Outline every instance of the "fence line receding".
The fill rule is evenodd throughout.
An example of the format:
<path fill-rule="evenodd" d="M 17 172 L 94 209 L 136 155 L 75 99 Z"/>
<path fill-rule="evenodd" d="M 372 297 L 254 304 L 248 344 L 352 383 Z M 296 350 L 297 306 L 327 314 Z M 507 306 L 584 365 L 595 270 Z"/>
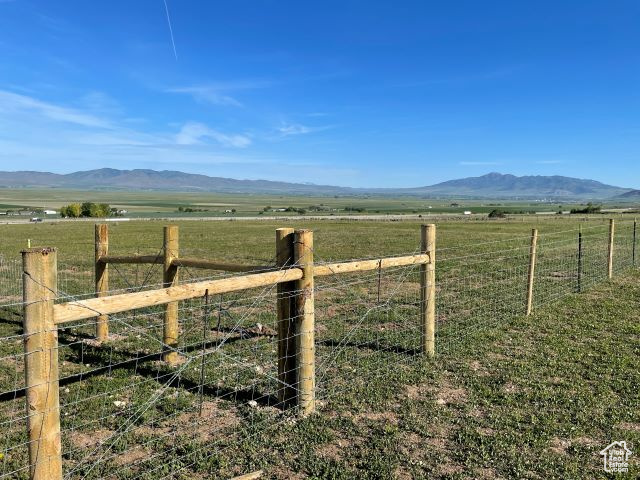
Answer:
<path fill-rule="evenodd" d="M 108 226 L 95 225 L 94 298 L 77 297 L 62 289 L 56 248 L 32 248 L 22 251 L 22 315 L 6 319 L 6 325 L 15 325 L 15 334 L 0 337 L 0 423 L 6 434 L 0 447 L 0 478 L 129 478 L 137 472 L 156 478 L 200 468 L 214 469 L 212 461 L 240 441 L 293 415 L 306 416 L 340 400 L 340 395 L 352 382 L 386 374 L 418 357 L 428 358 L 451 349 L 457 339 L 510 316 L 526 314 L 567 294 L 579 292 L 636 264 L 636 222 L 612 222 L 608 225 L 526 236 L 439 248 L 437 270 L 435 225 L 423 225 L 420 242 L 410 255 L 332 262 L 317 256 L 311 230 L 277 229 L 273 263 L 257 265 L 181 256 L 178 227 L 165 226 L 162 247 L 155 255 L 111 255 Z M 137 285 L 114 289 L 109 287 L 125 265 L 147 265 L 162 271 L 161 283 L 147 285 L 148 270 Z M 199 447 L 183 452 L 182 437 L 195 435 Z M 211 277 L 211 270 L 227 273 Z"/>

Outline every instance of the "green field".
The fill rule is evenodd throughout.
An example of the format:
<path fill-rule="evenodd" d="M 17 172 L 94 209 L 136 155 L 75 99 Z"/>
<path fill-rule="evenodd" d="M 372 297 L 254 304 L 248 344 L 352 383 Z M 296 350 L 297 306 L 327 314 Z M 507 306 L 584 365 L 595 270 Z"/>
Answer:
<path fill-rule="evenodd" d="M 413 252 L 419 247 L 420 223 L 436 222 L 438 226 L 438 247 L 444 249 L 438 256 L 457 255 L 466 250 L 472 252 L 484 248 L 474 245 L 514 238 L 518 248 L 526 247 L 531 228 L 537 227 L 542 235 L 570 230 L 560 238 L 567 241 L 570 254 L 575 254 L 578 227 L 581 223 L 587 228 L 602 234 L 606 229 L 609 216 L 552 216 L 520 216 L 488 221 L 477 217 L 443 220 L 438 217 L 398 221 L 308 220 L 303 217 L 285 218 L 281 220 L 204 222 L 187 220 L 174 222 L 180 229 L 180 255 L 228 261 L 238 261 L 249 265 L 270 264 L 274 261 L 274 230 L 280 227 L 308 228 L 314 231 L 316 255 L 318 261 L 397 255 Z M 61 288 L 67 293 L 75 294 L 93 291 L 94 224 L 86 221 L 68 221 L 33 224 L 0 225 L 0 255 L 5 261 L 5 272 L 0 271 L 0 296 L 5 292 L 16 292 L 19 286 L 14 278 L 19 272 L 10 264 L 19 260 L 21 251 L 29 242 L 33 246 L 53 246 L 59 250 Z M 162 229 L 166 222 L 152 221 L 110 222 L 110 253 L 115 255 L 156 254 L 161 251 L 163 239 Z M 122 288 L 137 283 L 146 277 L 149 283 L 156 284 L 162 280 L 159 266 L 122 266 L 113 267 L 112 288 Z M 624 225 L 630 225 L 632 216 L 618 214 L 615 218 Z M 621 238 L 630 238 L 631 233 L 621 233 Z M 497 247 L 510 245 L 505 243 Z"/>
<path fill-rule="evenodd" d="M 546 201 L 484 200 L 441 198 L 366 196 L 321 196 L 315 197 L 283 195 L 266 195 L 144 191 L 140 192 L 126 191 L 86 191 L 55 189 L 28 189 L 0 188 L 0 210 L 15 210 L 27 208 L 58 209 L 64 205 L 75 202 L 107 203 L 114 207 L 127 210 L 127 217 L 164 217 L 168 216 L 199 217 L 232 216 L 224 211 L 235 209 L 233 216 L 253 216 L 260 215 L 301 216 L 297 213 L 273 211 L 290 207 L 306 210 L 306 215 L 416 214 L 442 213 L 459 214 L 468 211 L 479 214 L 485 214 L 496 208 L 509 212 L 548 212 L 567 211 L 578 206 L 576 202 L 561 203 Z M 621 202 L 616 203 L 606 202 L 605 208 L 637 208 L 637 204 Z M 204 210 L 190 213 L 177 211 L 180 207 Z M 264 212 L 265 207 L 271 207 L 270 211 Z"/>
<path fill-rule="evenodd" d="M 60 331 L 62 437 L 65 469 L 75 478 L 225 478 L 263 468 L 267 478 L 449 478 L 605 478 L 597 452 L 613 440 L 626 440 L 635 451 L 640 439 L 638 376 L 638 271 L 633 269 L 633 221 L 628 215 L 617 215 L 614 249 L 614 282 L 606 282 L 608 219 L 601 215 L 588 218 L 557 216 L 498 220 L 450 220 L 437 222 L 437 359 L 428 361 L 419 354 L 418 280 L 416 267 L 316 279 L 316 336 L 319 413 L 304 420 L 282 411 L 275 397 L 275 291 L 267 288 L 215 297 L 207 308 L 202 298 L 180 304 L 182 366 L 172 368 L 159 361 L 163 308 L 151 308 L 110 317 L 112 340 L 100 345 L 92 340 L 92 322 L 79 322 Z M 313 229 L 315 262 L 415 253 L 420 238 L 419 221 L 294 220 L 281 221 L 180 222 L 180 255 L 271 265 L 274 258 L 274 228 L 288 226 Z M 18 252 L 30 238 L 32 244 L 59 247 L 59 291 L 70 299 L 92 292 L 93 226 L 88 221 L 30 225 L 0 225 L 0 295 L 19 297 Z M 0 447 L 0 476 L 25 478 L 25 448 L 24 399 L 15 393 L 23 386 L 23 359 L 19 309 L 0 308 L 0 414 L 6 434 Z M 158 253 L 162 248 L 162 221 L 110 223 L 111 254 Z M 159 265 L 111 268 L 112 289 L 132 289 L 161 282 Z M 523 317 L 531 227 L 540 231 L 533 317 Z M 583 237 L 581 290 L 578 294 L 577 246 L 579 222 Z M 183 281 L 214 274 L 185 268 L 180 274 Z M 636 478 L 637 462 L 629 475 L 618 478 Z"/>

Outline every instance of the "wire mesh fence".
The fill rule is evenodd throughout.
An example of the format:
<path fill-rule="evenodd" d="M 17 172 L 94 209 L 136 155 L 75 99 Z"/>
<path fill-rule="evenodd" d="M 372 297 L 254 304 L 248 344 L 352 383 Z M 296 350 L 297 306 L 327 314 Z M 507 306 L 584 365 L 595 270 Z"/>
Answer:
<path fill-rule="evenodd" d="M 178 313 L 180 336 L 176 347 L 163 343 L 164 306 L 153 306 L 109 315 L 109 341 L 99 343 L 95 338 L 95 319 L 79 320 L 56 327 L 59 379 L 44 379 L 48 397 L 54 388 L 59 396 L 60 436 L 64 478 L 194 478 L 206 474 L 219 479 L 242 473 L 234 468 L 234 457 L 252 454 L 242 447 L 256 441 L 268 444 L 272 436 L 283 435 L 297 424 L 297 411 L 288 407 L 283 390 L 301 391 L 297 382 L 283 384 L 278 361 L 281 341 L 298 342 L 299 332 L 278 338 L 278 302 L 305 293 L 299 290 L 280 291 L 275 284 L 236 292 L 202 296 L 180 302 Z M 422 361 L 420 265 L 411 265 L 316 278 L 313 292 L 315 299 L 315 395 L 321 415 L 331 415 L 332 407 L 347 392 L 378 377 L 389 376 Z M 437 249 L 436 274 L 437 352 L 454 351 L 460 338 L 493 327 L 525 312 L 531 243 L 529 234 L 448 246 Z M 4 434 L 0 442 L 0 478 L 30 478 L 30 449 L 34 443 L 26 427 L 41 418 L 24 407 L 26 390 L 25 370 L 30 358 L 23 348 L 28 336 L 23 332 L 21 285 L 7 293 L 0 323 L 0 429 Z M 537 309 L 608 279 L 609 225 L 599 224 L 582 228 L 541 234 L 538 238 L 533 304 Z M 111 294 L 155 289 L 162 286 L 162 268 L 155 265 L 122 265 L 122 271 L 111 271 Z M 93 263 L 85 267 L 61 263 L 58 269 L 58 302 L 75 301 L 93 295 Z M 618 275 L 637 264 L 633 222 L 617 222 L 613 246 L 613 272 Z M 201 270 L 180 268 L 181 283 L 232 277 L 237 274 L 204 275 Z M 0 271 L 8 277 L 22 274 L 22 265 L 12 265 Z M 179 356 L 174 365 L 162 360 L 168 348 Z M 335 258 L 316 255 L 315 264 L 321 267 Z M 49 452 L 38 452 L 38 462 L 45 461 Z M 159 255 L 162 249 L 150 248 L 145 253 Z M 280 368 L 296 368 L 285 359 Z M 420 252 L 416 236 L 414 253 Z"/>

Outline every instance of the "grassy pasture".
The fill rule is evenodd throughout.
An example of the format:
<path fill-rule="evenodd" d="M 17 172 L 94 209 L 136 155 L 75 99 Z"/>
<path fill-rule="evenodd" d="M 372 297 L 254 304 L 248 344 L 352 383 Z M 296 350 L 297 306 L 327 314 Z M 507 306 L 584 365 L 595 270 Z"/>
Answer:
<path fill-rule="evenodd" d="M 186 218 L 216 216 L 229 216 L 224 210 L 237 209 L 235 216 L 256 216 L 267 206 L 275 208 L 304 208 L 311 214 L 310 206 L 324 206 L 322 213 L 328 215 L 359 214 L 354 211 L 345 211 L 346 207 L 361 208 L 368 214 L 436 213 L 459 214 L 467 210 L 477 213 L 485 214 L 496 208 L 509 212 L 556 212 L 560 209 L 567 211 L 579 205 L 574 201 L 564 202 L 543 202 L 516 200 L 437 199 L 414 197 L 395 197 L 368 195 L 354 196 L 309 196 L 242 194 L 221 194 L 197 192 L 111 191 L 91 191 L 56 189 L 14 189 L 0 188 L 0 209 L 41 208 L 57 209 L 69 203 L 86 201 L 108 203 L 114 207 L 128 210 L 127 217 L 142 217 L 182 216 Z M 634 204 L 622 201 L 616 203 L 607 202 L 607 207 L 628 207 Z M 203 212 L 179 213 L 178 207 L 208 210 Z M 296 213 L 267 212 L 271 216 L 300 216 Z"/>
<path fill-rule="evenodd" d="M 401 221 L 383 221 L 311 220 L 300 218 L 271 221 L 214 222 L 184 221 L 175 222 L 180 228 L 180 255 L 242 262 L 248 264 L 271 264 L 274 260 L 274 229 L 286 226 L 313 229 L 315 238 L 315 254 L 318 261 L 338 260 L 407 254 L 416 250 L 419 244 L 419 225 L 424 222 L 436 222 L 438 226 L 438 238 L 439 258 L 449 254 L 457 256 L 466 251 L 470 253 L 492 250 L 495 242 L 515 238 L 519 248 L 525 243 L 532 227 L 539 228 L 541 235 L 568 231 L 553 240 L 568 242 L 569 250 L 574 254 L 578 223 L 590 228 L 584 231 L 603 233 L 609 218 L 600 215 L 591 217 L 539 216 L 533 218 L 521 217 L 493 221 L 466 219 L 441 221 L 439 218 Z M 94 239 L 93 226 L 90 222 L 70 222 L 58 223 L 0 225 L 0 255 L 5 261 L 4 274 L 0 269 L 0 296 L 5 292 L 12 292 L 15 297 L 19 285 L 11 279 L 16 275 L 15 261 L 19 260 L 19 251 L 26 246 L 29 238 L 32 246 L 54 246 L 58 248 L 60 269 L 60 290 L 72 294 L 88 292 L 92 289 Z M 162 221 L 110 222 L 110 253 L 118 255 L 158 253 L 162 247 Z M 156 266 L 120 266 L 113 267 L 112 288 L 123 288 L 143 281 L 152 284 L 160 283 L 160 269 Z M 617 215 L 618 221 L 630 222 L 630 216 Z M 185 271 L 186 278 L 203 273 Z M 620 236 L 629 240 L 630 233 L 621 231 Z M 507 248 L 510 243 L 504 242 L 497 248 Z"/>
<path fill-rule="evenodd" d="M 181 304 L 181 348 L 186 362 L 172 369 L 157 360 L 163 319 L 159 308 L 112 316 L 112 340 L 100 346 L 92 341 L 90 321 L 60 331 L 62 427 L 65 467 L 79 478 L 224 478 L 263 467 L 271 478 L 600 478 L 602 470 L 597 451 L 618 438 L 639 445 L 637 325 L 638 273 L 631 274 L 631 224 L 619 218 L 614 283 L 605 283 L 607 220 L 596 216 L 584 224 L 584 293 L 576 294 L 577 220 L 539 219 L 534 223 L 519 221 L 454 221 L 438 223 L 438 359 L 429 362 L 418 355 L 417 272 L 414 267 L 318 280 L 316 298 L 319 415 L 301 421 L 280 410 L 275 397 L 275 293 L 264 289 L 212 299 L 208 309 L 200 299 Z M 316 262 L 413 253 L 419 244 L 419 222 L 295 221 L 295 226 L 314 229 Z M 93 226 L 87 222 L 0 226 L 0 253 L 11 259 L 29 237 L 34 245 L 54 245 L 60 249 L 60 289 L 69 294 L 88 293 L 92 282 Z M 274 229 L 287 224 L 267 222 L 184 222 L 180 222 L 181 254 L 265 264 L 272 261 Z M 0 414 L 6 434 L 1 444 L 0 478 L 25 465 L 24 401 L 13 393 L 24 384 L 20 320 L 13 309 L 4 309 L 0 328 Z M 111 251 L 116 254 L 158 253 L 162 242 L 162 222 L 124 222 L 111 226 Z M 541 231 L 534 317 L 522 317 L 526 281 L 529 234 L 533 226 Z M 159 282 L 160 269 L 141 266 L 111 272 L 114 288 Z M 205 273 L 184 270 L 184 281 Z"/>

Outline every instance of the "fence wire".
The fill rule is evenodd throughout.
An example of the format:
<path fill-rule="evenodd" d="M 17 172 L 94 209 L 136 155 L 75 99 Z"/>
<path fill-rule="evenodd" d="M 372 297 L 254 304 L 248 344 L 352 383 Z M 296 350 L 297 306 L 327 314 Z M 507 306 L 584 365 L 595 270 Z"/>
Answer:
<path fill-rule="evenodd" d="M 287 409 L 278 393 L 285 387 L 297 392 L 301 385 L 294 383 L 283 385 L 278 373 L 277 301 L 301 293 L 293 290 L 279 295 L 276 285 L 239 292 L 198 298 L 179 303 L 180 344 L 172 348 L 162 342 L 164 307 L 151 307 L 109 316 L 110 338 L 105 342 L 95 341 L 95 319 L 73 322 L 58 328 L 59 391 L 63 463 L 65 479 L 196 478 L 225 478 L 243 473 L 235 467 L 238 455 L 252 456 L 244 447 L 255 441 L 267 442 L 298 423 L 295 410 Z M 316 394 L 320 415 L 330 415 L 334 405 L 375 378 L 398 375 L 422 359 L 421 344 L 419 266 L 412 266 L 315 278 L 315 302 Z M 460 339 L 524 313 L 531 237 L 522 234 L 488 242 L 449 245 L 436 249 L 437 352 L 455 349 Z M 33 414 L 25 409 L 25 363 L 21 287 L 16 287 L 3 306 L 0 322 L 0 448 L 0 478 L 29 478 L 29 439 L 26 425 Z M 578 251 L 578 229 L 540 234 L 538 241 L 534 296 L 534 310 L 607 280 L 609 225 L 599 224 L 582 229 L 582 250 Z M 124 267 L 118 272 L 111 271 L 112 294 L 156 288 L 162 284 L 161 268 L 154 265 Z M 59 301 L 79 300 L 90 295 L 84 288 L 94 282 L 91 267 L 60 264 Z M 634 266 L 633 223 L 616 223 L 613 271 L 615 276 Z M 220 278 L 230 274 L 203 276 L 202 271 L 180 268 L 180 282 Z M 12 261 L 2 263 L 0 273 L 8 278 L 21 274 L 22 266 Z M 176 365 L 169 365 L 161 355 L 171 348 L 180 356 Z M 316 264 L 330 263 L 334 257 L 316 255 Z M 139 254 L 158 254 L 157 247 Z M 295 334 L 286 339 L 296 342 Z"/>

